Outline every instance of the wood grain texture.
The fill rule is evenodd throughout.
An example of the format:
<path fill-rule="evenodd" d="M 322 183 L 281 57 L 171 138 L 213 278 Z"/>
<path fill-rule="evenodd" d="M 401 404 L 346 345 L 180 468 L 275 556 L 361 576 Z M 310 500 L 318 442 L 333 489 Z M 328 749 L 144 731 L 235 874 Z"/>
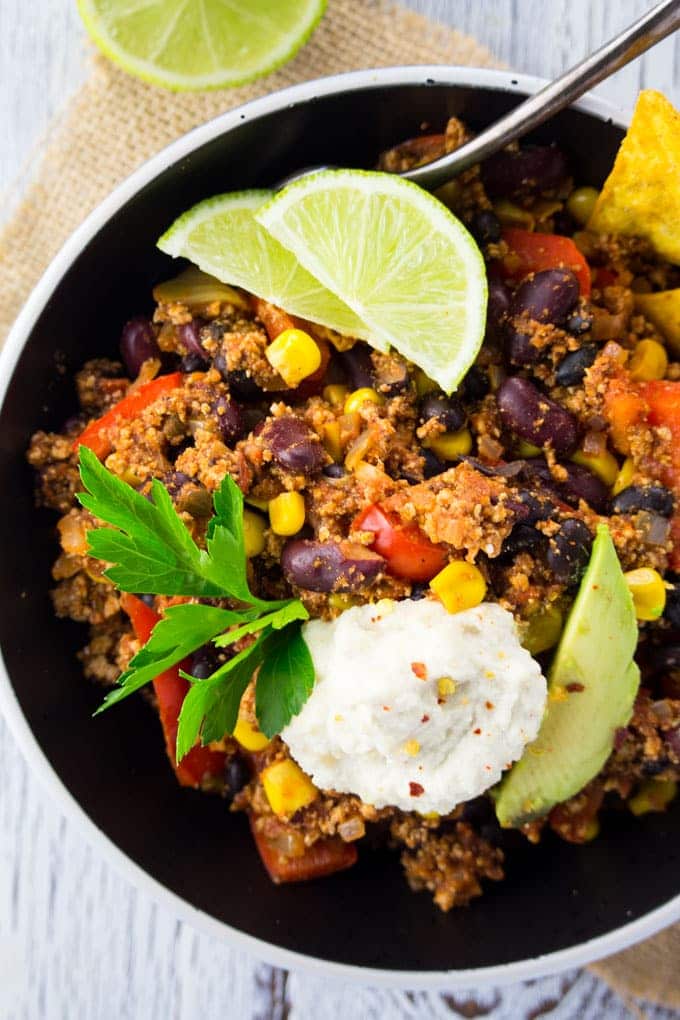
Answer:
<path fill-rule="evenodd" d="M 671 1020 L 671 1012 L 633 1003 L 625 1004 L 587 972 L 575 972 L 507 988 L 446 994 L 390 992 L 342 984 L 273 969 L 191 929 L 123 880 L 90 848 L 74 825 L 64 819 L 31 776 L 4 724 L 0 721 L 0 1019 L 5 1020 L 157 1020 L 191 1020 L 210 1017 L 241 1020 L 417 1020 L 483 1016 L 495 1020 L 541 1017 L 563 1020 L 616 1020 L 644 1016 L 652 1020 Z M 54 118 L 87 72 L 87 49 L 73 0 L 0 0 L 0 193 L 27 180 L 32 154 Z M 408 6 L 474 35 L 504 61 L 517 69 L 547 76 L 556 75 L 648 7 L 646 0 L 408 0 Z M 680 39 L 667 41 L 597 90 L 622 106 L 630 106 L 640 86 L 658 88 L 680 100 Z"/>

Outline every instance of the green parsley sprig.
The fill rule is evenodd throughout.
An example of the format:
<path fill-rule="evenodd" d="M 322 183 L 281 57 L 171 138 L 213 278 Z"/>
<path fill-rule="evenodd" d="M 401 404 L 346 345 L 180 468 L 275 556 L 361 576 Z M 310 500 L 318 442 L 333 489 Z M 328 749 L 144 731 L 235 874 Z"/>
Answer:
<path fill-rule="evenodd" d="M 148 499 L 108 471 L 89 448 L 80 446 L 80 475 L 85 491 L 77 496 L 82 506 L 110 527 L 88 531 L 89 554 L 110 564 L 103 574 L 122 591 L 139 594 L 179 595 L 204 599 L 228 599 L 239 606 L 231 610 L 194 602 L 168 608 L 144 646 L 135 655 L 100 708 L 100 712 L 121 701 L 210 641 L 218 647 L 228 647 L 247 635 L 256 636 L 253 643 L 227 661 L 205 680 L 180 672 L 190 684 L 179 718 L 176 754 L 178 763 L 199 738 L 204 745 L 234 731 L 241 697 L 257 669 L 256 714 L 261 731 L 272 738 L 303 706 L 314 685 L 312 658 L 301 634 L 301 624 L 309 615 L 299 599 L 261 600 L 249 590 L 243 530 L 243 495 L 228 475 L 214 495 L 214 514 L 208 525 L 205 549 L 199 549 L 175 509 L 169 494 L 161 482 L 154 479 Z"/>

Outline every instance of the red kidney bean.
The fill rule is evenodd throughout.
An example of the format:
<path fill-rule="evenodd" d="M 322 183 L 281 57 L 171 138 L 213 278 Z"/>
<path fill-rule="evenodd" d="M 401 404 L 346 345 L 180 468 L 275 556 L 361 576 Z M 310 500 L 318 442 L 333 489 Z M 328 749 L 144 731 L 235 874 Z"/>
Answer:
<path fill-rule="evenodd" d="M 653 512 L 665 517 L 669 517 L 673 515 L 675 504 L 673 494 L 664 486 L 656 484 L 648 485 L 634 485 L 622 490 L 612 501 L 612 512 L 626 514 L 644 510 Z"/>
<path fill-rule="evenodd" d="M 318 438 L 303 421 L 289 414 L 272 420 L 265 427 L 263 431 L 264 441 L 271 451 L 276 463 L 287 471 L 309 475 L 319 471 L 327 460 L 326 454 Z"/>
<path fill-rule="evenodd" d="M 546 554 L 546 563 L 558 582 L 570 585 L 576 584 L 579 580 L 587 565 L 593 540 L 590 531 L 583 522 L 574 518 L 564 520 L 559 530 L 549 541 Z"/>
<path fill-rule="evenodd" d="M 586 370 L 595 362 L 599 349 L 595 343 L 587 343 L 577 350 L 569 353 L 563 358 L 556 370 L 556 383 L 561 386 L 572 386 L 577 385 L 583 380 Z"/>
<path fill-rule="evenodd" d="M 481 167 L 482 181 L 487 192 L 492 197 L 506 197 L 510 195 L 550 190 L 560 183 L 568 174 L 565 157 L 560 150 L 553 146 L 527 146 L 515 152 L 504 151 L 484 162 Z"/>
<path fill-rule="evenodd" d="M 130 377 L 137 377 L 142 365 L 147 359 L 160 357 L 160 350 L 157 343 L 153 326 L 150 320 L 142 315 L 128 321 L 124 326 L 121 334 L 120 343 L 121 356 Z"/>
<path fill-rule="evenodd" d="M 498 243 L 501 239 L 501 224 L 497 216 L 491 210 L 482 210 L 474 214 L 470 223 L 470 231 L 479 244 L 483 244 Z"/>
<path fill-rule="evenodd" d="M 235 401 L 220 395 L 213 403 L 212 410 L 218 424 L 219 430 L 225 442 L 229 443 L 241 437 L 245 430 L 245 424 L 243 411 Z"/>
<path fill-rule="evenodd" d="M 511 364 L 519 367 L 537 362 L 540 357 L 540 349 L 531 343 L 531 333 L 528 329 L 508 322 L 505 332 L 505 352 Z"/>
<path fill-rule="evenodd" d="M 541 447 L 551 445 L 557 454 L 569 454 L 575 449 L 579 436 L 579 429 L 575 418 L 565 409 L 542 393 L 532 382 L 519 377 L 510 377 L 500 385 L 497 395 L 498 405 L 502 421 L 506 427 L 527 441 Z"/>
<path fill-rule="evenodd" d="M 280 559 L 284 575 L 291 584 L 316 592 L 355 592 L 375 581 L 384 574 L 385 560 L 376 553 L 359 544 L 346 541 L 338 542 L 325 542 L 300 539 L 289 541 L 284 548 Z"/>
<path fill-rule="evenodd" d="M 340 353 L 339 360 L 347 375 L 353 389 L 370 388 L 374 387 L 374 372 L 370 349 L 365 343 L 359 342 L 348 350 Z"/>
<path fill-rule="evenodd" d="M 487 313 L 486 330 L 488 339 L 497 340 L 501 337 L 503 327 L 510 307 L 511 299 L 510 291 L 503 281 L 499 279 L 490 279 L 488 285 Z"/>
<path fill-rule="evenodd" d="M 466 420 L 466 415 L 462 404 L 454 397 L 448 398 L 442 394 L 428 394 L 423 399 L 420 409 L 420 418 L 422 422 L 434 419 L 441 423 L 447 431 L 457 431 L 462 428 Z"/>
<path fill-rule="evenodd" d="M 209 356 L 202 346 L 200 339 L 200 330 L 204 323 L 202 319 L 194 318 L 190 322 L 182 324 L 178 328 L 178 336 L 186 352 L 187 357 L 193 355 L 199 358 L 204 362 L 209 360 Z"/>
<path fill-rule="evenodd" d="M 510 316 L 524 315 L 537 322 L 556 324 L 562 322 L 579 298 L 579 286 L 575 274 L 567 269 L 547 269 L 538 272 L 520 284 L 513 296 L 510 308 Z"/>

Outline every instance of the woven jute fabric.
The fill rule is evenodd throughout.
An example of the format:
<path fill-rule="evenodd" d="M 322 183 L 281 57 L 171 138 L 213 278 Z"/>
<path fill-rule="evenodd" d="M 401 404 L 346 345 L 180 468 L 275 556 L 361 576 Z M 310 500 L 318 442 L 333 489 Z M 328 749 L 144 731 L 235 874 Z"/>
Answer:
<path fill-rule="evenodd" d="M 311 40 L 295 59 L 272 75 L 244 87 L 205 93 L 172 94 L 128 76 L 97 55 L 93 59 L 91 74 L 51 130 L 32 166 L 31 184 L 0 235 L 0 276 L 4 282 L 0 299 L 0 343 L 40 275 L 72 231 L 116 185 L 153 154 L 183 133 L 242 103 L 299 82 L 354 69 L 405 64 L 453 64 L 475 66 L 500 66 L 490 53 L 470 37 L 380 0 L 330 0 L 327 13 Z M 633 996 L 680 1008 L 680 926 L 591 968 L 627 998 Z"/>

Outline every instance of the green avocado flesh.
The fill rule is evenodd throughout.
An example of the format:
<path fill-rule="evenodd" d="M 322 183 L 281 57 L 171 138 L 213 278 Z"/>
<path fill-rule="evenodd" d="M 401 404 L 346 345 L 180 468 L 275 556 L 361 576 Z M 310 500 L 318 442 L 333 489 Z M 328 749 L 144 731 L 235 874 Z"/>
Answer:
<path fill-rule="evenodd" d="M 566 800 L 582 789 L 601 769 L 612 750 L 616 729 L 629 723 L 639 684 L 639 669 L 632 659 L 638 639 L 638 629 L 632 600 L 607 526 L 599 525 L 590 560 L 561 638 L 548 678 L 548 701 L 538 736 L 502 781 L 496 792 L 496 813 L 502 827 L 516 827 L 545 814 L 556 804 Z"/>

